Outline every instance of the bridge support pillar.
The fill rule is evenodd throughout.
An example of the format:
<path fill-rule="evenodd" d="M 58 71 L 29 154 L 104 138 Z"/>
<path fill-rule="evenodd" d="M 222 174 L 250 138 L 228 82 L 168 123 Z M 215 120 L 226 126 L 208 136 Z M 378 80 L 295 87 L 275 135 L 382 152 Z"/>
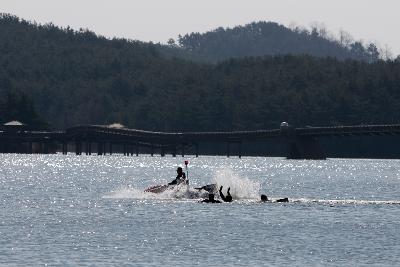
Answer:
<path fill-rule="evenodd" d="M 136 145 L 136 156 L 139 156 L 139 144 L 137 141 L 135 147 Z"/>
<path fill-rule="evenodd" d="M 175 157 L 176 157 L 177 151 L 176 145 L 174 145 L 172 151 L 172 156 Z"/>
<path fill-rule="evenodd" d="M 89 155 L 89 141 L 86 140 L 85 145 L 85 154 L 88 155 Z"/>
<path fill-rule="evenodd" d="M 322 150 L 318 142 L 315 138 L 307 136 L 295 136 L 293 139 L 289 140 L 289 147 L 288 152 L 287 159 L 305 159 L 322 160 L 326 159 L 326 155 L 325 154 Z"/>
<path fill-rule="evenodd" d="M 76 155 L 81 155 L 82 153 L 82 142 L 80 141 L 76 141 L 75 144 L 75 149 Z"/>
<path fill-rule="evenodd" d="M 67 153 L 68 148 L 67 150 L 67 144 L 68 143 L 64 142 L 62 144 L 62 154 L 66 155 Z"/>
<path fill-rule="evenodd" d="M 5 146 L 5 142 L 0 142 L 0 153 L 5 153 L 6 151 Z"/>
<path fill-rule="evenodd" d="M 97 153 L 98 155 L 102 155 L 103 153 L 103 144 L 100 142 L 98 142 L 97 147 Z"/>
<path fill-rule="evenodd" d="M 34 153 L 33 152 L 33 143 L 32 142 L 28 142 L 28 149 L 27 153 L 30 154 Z"/>
<path fill-rule="evenodd" d="M 239 160 L 242 156 L 242 141 L 241 141 L 238 143 L 239 147 Z"/>
<path fill-rule="evenodd" d="M 195 145 L 195 151 L 196 159 L 199 155 L 199 146 L 197 142 Z"/>
<path fill-rule="evenodd" d="M 229 159 L 230 155 L 230 142 L 227 142 L 227 156 Z"/>
<path fill-rule="evenodd" d="M 113 147 L 111 141 L 109 144 L 109 154 L 112 155 L 113 151 Z"/>
<path fill-rule="evenodd" d="M 181 153 L 181 154 L 183 158 L 185 154 L 185 146 L 186 145 L 182 144 Z"/>

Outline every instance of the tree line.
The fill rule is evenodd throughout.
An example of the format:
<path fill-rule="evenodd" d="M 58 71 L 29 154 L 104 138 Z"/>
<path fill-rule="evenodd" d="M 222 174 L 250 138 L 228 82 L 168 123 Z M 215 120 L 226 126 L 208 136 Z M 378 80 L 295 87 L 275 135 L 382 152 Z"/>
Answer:
<path fill-rule="evenodd" d="M 212 62 L 218 62 L 232 58 L 240 58 L 253 56 L 278 55 L 302 55 L 306 54 L 318 57 L 334 57 L 340 60 L 351 59 L 372 62 L 382 59 L 389 59 L 393 56 L 387 47 L 382 48 L 378 45 L 374 43 L 367 43 L 365 44 L 361 41 L 357 41 L 348 33 L 341 30 L 338 37 L 336 37 L 328 31 L 324 25 L 318 24 L 312 25 L 310 29 L 293 25 L 289 28 L 273 22 L 266 22 L 262 21 L 248 24 L 244 26 L 238 26 L 231 28 L 224 28 L 220 27 L 212 31 L 201 33 L 197 32 L 178 36 L 177 43 L 173 38 L 168 41 L 169 46 L 186 52 L 188 58 L 199 61 Z"/>
<path fill-rule="evenodd" d="M 388 123 L 398 123 L 400 111 L 400 60 L 357 60 L 305 55 L 283 55 L 230 59 L 214 64 L 197 62 L 183 58 L 165 55 L 158 44 L 154 44 L 122 39 L 107 39 L 87 30 L 74 31 L 68 28 L 62 29 L 50 24 L 42 25 L 31 23 L 10 15 L 3 14 L 0 19 L 0 94 L 3 99 L 0 119 L 4 121 L 15 119 L 39 124 L 36 117 L 56 128 L 64 128 L 79 124 L 109 124 L 117 122 L 132 128 L 161 131 L 190 131 L 245 130 L 275 128 L 283 121 L 299 126 Z M 32 118 L 23 117 L 31 114 Z"/>

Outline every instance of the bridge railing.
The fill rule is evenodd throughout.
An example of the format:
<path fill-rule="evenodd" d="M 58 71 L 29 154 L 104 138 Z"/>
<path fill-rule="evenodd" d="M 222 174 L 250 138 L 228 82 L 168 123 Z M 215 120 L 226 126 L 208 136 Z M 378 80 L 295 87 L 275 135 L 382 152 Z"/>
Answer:
<path fill-rule="evenodd" d="M 341 136 L 362 135 L 388 134 L 386 135 L 394 134 L 400 134 L 400 125 L 396 124 L 392 125 L 368 125 L 346 126 L 322 127 L 316 127 L 296 128 L 295 130 L 297 135 L 302 136 L 312 136 L 316 137 L 329 136 Z"/>

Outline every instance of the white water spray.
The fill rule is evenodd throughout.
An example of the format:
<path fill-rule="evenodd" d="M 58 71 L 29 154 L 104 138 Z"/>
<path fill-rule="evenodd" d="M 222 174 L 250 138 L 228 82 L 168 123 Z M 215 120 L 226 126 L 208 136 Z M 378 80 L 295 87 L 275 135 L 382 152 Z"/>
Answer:
<path fill-rule="evenodd" d="M 133 188 L 129 186 L 127 187 L 122 187 L 112 191 L 103 196 L 103 198 L 118 199 L 196 199 L 203 198 L 207 197 L 208 193 L 203 191 L 199 191 L 182 184 L 177 186 L 171 187 L 163 192 L 155 194 L 156 193 L 146 192 L 142 189 Z"/>
<path fill-rule="evenodd" d="M 208 198 L 208 192 L 203 190 L 197 190 L 190 187 L 185 184 L 182 184 L 177 186 L 171 187 L 161 193 L 156 194 L 154 193 L 146 192 L 142 189 L 135 188 L 128 186 L 119 188 L 105 195 L 104 198 L 109 198 L 122 199 L 126 198 L 135 199 L 193 199 Z M 214 173 L 212 183 L 215 183 L 219 186 L 224 186 L 223 193 L 226 194 L 227 188 L 231 188 L 230 192 L 234 200 L 245 199 L 259 199 L 260 184 L 245 177 L 241 177 L 230 168 L 221 168 Z M 217 198 L 219 197 L 217 193 Z"/>
<path fill-rule="evenodd" d="M 218 190 L 221 185 L 223 186 L 223 193 L 225 194 L 228 188 L 231 188 L 230 192 L 234 200 L 237 199 L 259 199 L 260 184 L 256 181 L 252 181 L 246 177 L 241 177 L 237 174 L 231 169 L 227 167 L 217 170 L 213 178 L 214 183 L 218 184 Z"/>
<path fill-rule="evenodd" d="M 144 192 L 143 190 L 135 188 L 132 188 L 128 186 L 129 187 L 122 187 L 114 190 L 110 192 L 103 196 L 103 198 L 118 199 L 162 199 L 161 194 L 155 194 Z"/>

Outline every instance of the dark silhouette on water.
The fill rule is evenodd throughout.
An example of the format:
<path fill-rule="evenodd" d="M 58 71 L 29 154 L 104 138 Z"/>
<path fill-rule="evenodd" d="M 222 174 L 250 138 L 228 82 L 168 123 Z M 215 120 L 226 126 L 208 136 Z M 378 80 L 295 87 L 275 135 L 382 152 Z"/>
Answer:
<path fill-rule="evenodd" d="M 177 170 L 177 175 L 175 179 L 169 183 L 167 184 L 170 185 L 178 185 L 182 183 L 184 183 L 188 184 L 188 182 L 190 181 L 186 180 L 186 175 L 183 171 L 181 167 L 178 167 Z"/>
<path fill-rule="evenodd" d="M 230 194 L 230 186 L 227 191 L 227 196 L 224 196 L 223 192 L 222 194 L 222 190 L 223 186 L 221 186 L 219 190 L 219 192 L 221 199 L 225 202 L 232 202 L 232 196 Z"/>
<path fill-rule="evenodd" d="M 270 201 L 266 195 L 264 194 L 262 194 L 261 197 L 261 202 L 266 202 Z M 289 199 L 287 198 L 280 198 L 282 199 L 278 199 L 274 202 L 279 202 L 283 203 L 285 202 L 289 202 Z"/>
<path fill-rule="evenodd" d="M 169 188 L 174 188 L 169 186 L 173 185 L 185 184 L 188 185 L 189 183 L 190 182 L 186 179 L 186 175 L 183 171 L 181 167 L 178 167 L 177 170 L 177 175 L 175 179 L 169 183 L 165 185 L 158 185 L 150 187 L 144 190 L 145 192 L 156 193 L 161 193 L 168 189 Z"/>
<path fill-rule="evenodd" d="M 216 193 L 217 189 L 217 184 L 209 184 L 201 187 L 197 187 L 193 189 L 200 190 L 204 190 L 209 192 L 210 193 Z"/>
<path fill-rule="evenodd" d="M 289 199 L 287 198 L 284 198 L 276 200 L 276 202 L 289 202 Z"/>
<path fill-rule="evenodd" d="M 209 199 L 205 199 L 200 202 L 205 203 L 221 203 L 221 201 L 217 200 L 215 200 L 214 196 L 215 198 L 215 195 L 211 193 L 207 196 L 209 196 Z"/>

